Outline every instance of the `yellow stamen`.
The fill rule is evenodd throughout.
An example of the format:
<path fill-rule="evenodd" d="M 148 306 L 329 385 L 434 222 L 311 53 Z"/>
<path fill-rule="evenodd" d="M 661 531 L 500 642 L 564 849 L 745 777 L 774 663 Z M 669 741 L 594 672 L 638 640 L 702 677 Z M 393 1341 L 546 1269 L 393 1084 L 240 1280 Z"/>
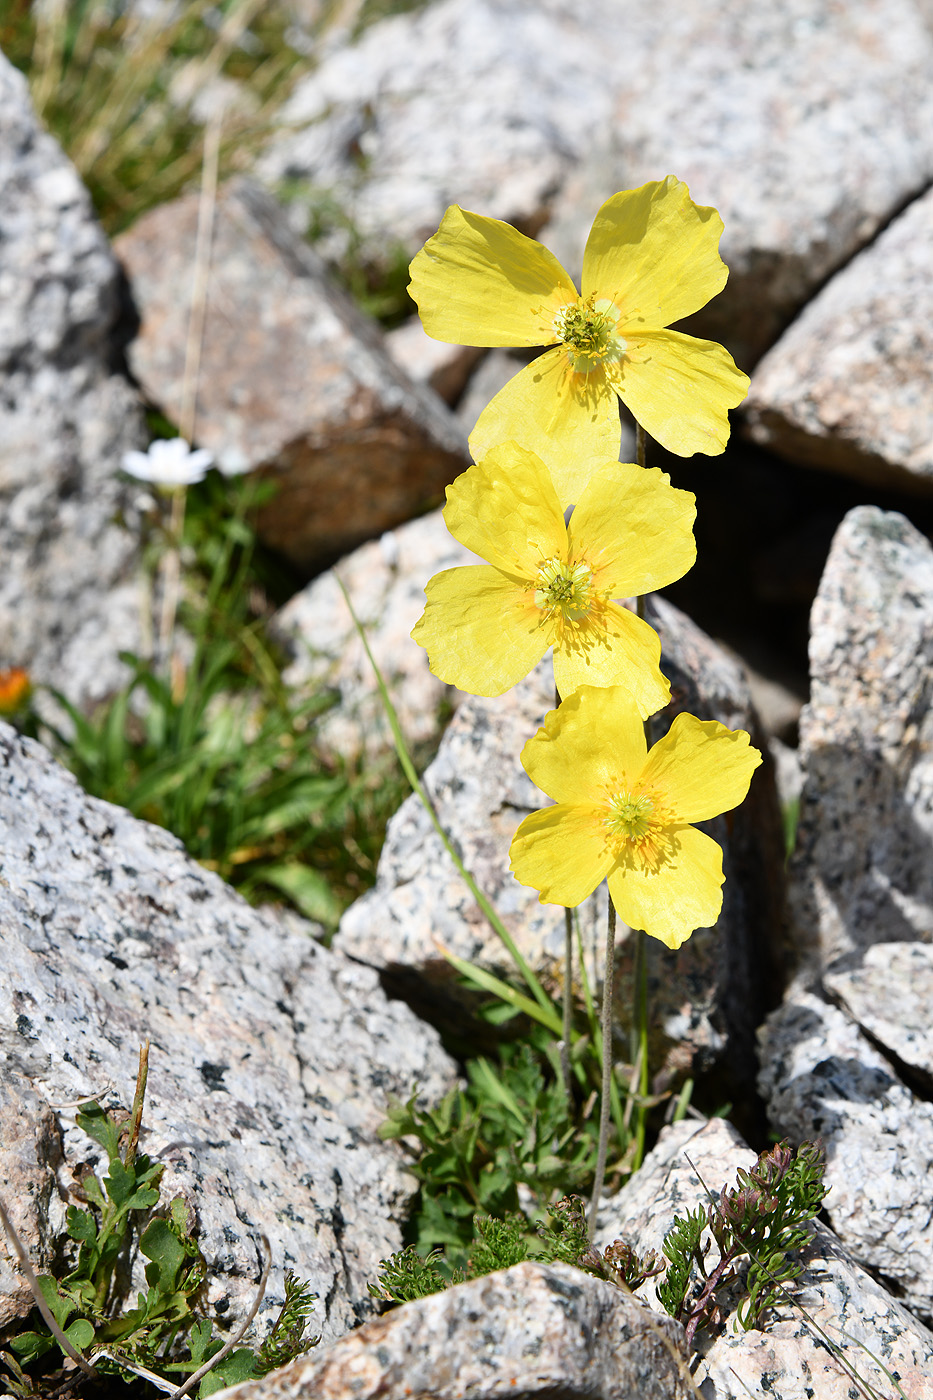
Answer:
<path fill-rule="evenodd" d="M 534 601 L 536 606 L 550 616 L 558 611 L 565 620 L 576 622 L 586 616 L 591 606 L 590 588 L 592 577 L 592 570 L 584 563 L 570 564 L 555 557 L 546 561 L 539 569 L 535 581 Z"/>
<path fill-rule="evenodd" d="M 655 802 L 648 795 L 623 792 L 612 797 L 609 802 L 609 813 L 605 823 L 612 834 L 632 844 L 638 844 L 647 836 L 651 827 L 651 818 L 655 811 Z"/>
<path fill-rule="evenodd" d="M 565 347 L 573 369 L 586 374 L 607 360 L 616 361 L 626 352 L 626 342 L 615 332 L 620 312 L 609 299 L 596 300 L 591 296 L 562 307 L 555 317 L 553 323 L 553 332 Z"/>

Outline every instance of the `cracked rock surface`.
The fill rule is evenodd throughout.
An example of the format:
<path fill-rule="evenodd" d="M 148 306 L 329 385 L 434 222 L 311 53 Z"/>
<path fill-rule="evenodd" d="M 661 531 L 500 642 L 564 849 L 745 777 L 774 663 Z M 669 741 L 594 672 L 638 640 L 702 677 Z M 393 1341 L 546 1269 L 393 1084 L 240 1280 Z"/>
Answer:
<path fill-rule="evenodd" d="M 208 1308 L 221 1325 L 234 1325 L 251 1303 L 260 1270 L 259 1233 L 267 1233 L 275 1260 L 259 1323 L 281 1304 L 284 1272 L 290 1266 L 320 1294 L 315 1315 L 326 1337 L 338 1336 L 373 1310 L 365 1289 L 381 1258 L 401 1246 L 400 1226 L 413 1185 L 397 1148 L 376 1138 L 390 1096 L 408 1096 L 416 1083 L 430 1100 L 444 1093 L 455 1073 L 434 1032 L 381 992 L 374 972 L 325 949 L 298 920 L 289 929 L 271 913 L 257 911 L 186 855 L 176 838 L 106 803 L 89 798 L 43 749 L 3 725 L 0 729 L 0 1129 L 0 1190 L 14 1205 L 14 1220 L 38 1266 L 45 1267 L 63 1232 L 74 1164 L 94 1158 L 96 1147 L 74 1125 L 74 1100 L 97 1093 L 106 1107 L 129 1106 L 139 1043 L 151 1037 L 149 1086 L 140 1147 L 166 1163 L 163 1197 L 183 1194 L 195 1210 L 210 1281 Z M 20 1276 L 0 1251 L 0 1324 L 28 1311 L 32 1303 Z"/>
<path fill-rule="evenodd" d="M 733 275 L 704 316 L 702 334 L 725 338 L 742 362 L 756 360 L 826 277 L 855 254 L 933 175 L 932 35 L 913 0 L 786 0 L 780 5 L 750 6 L 743 0 L 713 0 L 685 7 L 680 0 L 595 0 L 584 8 L 564 0 L 443 0 L 370 26 L 356 41 L 339 45 L 297 89 L 284 115 L 297 126 L 277 139 L 263 163 L 263 178 L 335 190 L 376 257 L 395 239 L 414 252 L 452 202 L 516 224 L 549 244 L 575 274 L 593 216 L 607 194 L 673 173 L 688 183 L 695 200 L 718 207 L 727 228 L 722 251 Z"/>
<path fill-rule="evenodd" d="M 812 610 L 810 649 L 811 693 L 800 722 L 800 755 L 804 776 L 796 849 L 791 868 L 790 895 L 792 930 L 798 953 L 811 970 L 844 971 L 858 965 L 865 950 L 878 942 L 933 941 L 933 546 L 903 516 L 866 505 L 849 512 L 836 533 Z"/>
<path fill-rule="evenodd" d="M 928 190 L 891 223 L 870 246 L 832 278 L 769 352 L 756 371 L 744 410 L 753 440 L 791 460 L 840 471 L 885 489 L 933 490 L 933 397 L 930 392 L 930 364 L 933 359 L 933 190 Z"/>
<path fill-rule="evenodd" d="M 845 1246 L 863 1264 L 878 1272 L 907 1304 L 927 1320 L 933 1317 L 933 1220 L 931 1213 L 931 1164 L 933 1160 L 933 1105 L 918 1098 L 901 1082 L 891 1064 L 845 1013 L 810 994 L 799 992 L 768 1019 L 760 1033 L 762 1070 L 758 1081 L 774 1130 L 797 1141 L 821 1136 L 827 1151 L 826 1178 L 832 1189 L 824 1205 L 832 1225 Z"/>

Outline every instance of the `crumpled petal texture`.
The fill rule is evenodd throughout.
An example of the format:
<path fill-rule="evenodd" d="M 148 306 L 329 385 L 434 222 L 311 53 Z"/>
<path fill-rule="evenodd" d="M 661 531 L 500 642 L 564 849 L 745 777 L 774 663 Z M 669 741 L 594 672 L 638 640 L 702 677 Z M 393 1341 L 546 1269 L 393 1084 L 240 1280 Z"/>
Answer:
<path fill-rule="evenodd" d="M 579 902 L 580 891 L 590 892 L 604 876 L 620 918 L 675 949 L 698 928 L 713 926 L 722 908 L 722 850 L 715 841 L 688 823 L 726 812 L 743 800 L 761 756 L 743 732 L 685 714 L 676 717 L 668 734 L 647 754 L 638 707 L 627 690 L 583 688 L 546 717 L 545 724 L 525 746 L 521 760 L 530 777 L 559 804 L 524 819 L 511 846 L 512 871 L 520 882 L 538 889 L 541 901 L 569 905 Z M 646 800 L 648 817 L 645 828 L 634 833 L 618 820 L 618 810 L 633 798 Z"/>

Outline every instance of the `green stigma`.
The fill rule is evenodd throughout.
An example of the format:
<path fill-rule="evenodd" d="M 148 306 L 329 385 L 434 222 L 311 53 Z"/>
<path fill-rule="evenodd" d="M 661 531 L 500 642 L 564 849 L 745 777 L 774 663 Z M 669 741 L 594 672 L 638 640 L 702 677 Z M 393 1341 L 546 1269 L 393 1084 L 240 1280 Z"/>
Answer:
<path fill-rule="evenodd" d="M 640 841 L 648 834 L 655 805 L 651 798 L 645 795 L 634 795 L 624 791 L 610 799 L 609 805 L 610 811 L 605 824 L 613 834 L 634 844 Z"/>
<path fill-rule="evenodd" d="M 570 564 L 553 557 L 541 566 L 536 577 L 534 600 L 536 606 L 549 614 L 559 610 L 567 620 L 576 621 L 588 614 L 591 605 L 590 590 L 592 571 L 584 563 Z"/>
<path fill-rule="evenodd" d="M 606 299 L 596 301 L 592 296 L 561 308 L 553 320 L 554 333 L 567 349 L 574 370 L 585 374 L 607 359 L 618 359 L 626 349 L 625 343 L 616 333 L 619 312 L 612 302 Z"/>

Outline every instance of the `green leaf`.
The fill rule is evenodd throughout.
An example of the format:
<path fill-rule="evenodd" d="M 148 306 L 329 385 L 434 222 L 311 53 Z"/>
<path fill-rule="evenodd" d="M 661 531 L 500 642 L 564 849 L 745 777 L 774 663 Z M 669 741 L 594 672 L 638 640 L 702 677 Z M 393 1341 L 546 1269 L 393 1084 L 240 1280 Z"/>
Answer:
<path fill-rule="evenodd" d="M 254 880 L 266 883 L 285 894 L 305 917 L 328 925 L 336 924 L 344 907 L 334 894 L 324 875 L 311 867 L 296 861 L 259 867 L 253 874 Z"/>
<path fill-rule="evenodd" d="M 57 1324 L 64 1329 L 75 1308 L 75 1303 L 71 1298 L 61 1293 L 57 1282 L 51 1275 L 40 1275 L 37 1280 L 38 1285 L 49 1308 Z"/>
<path fill-rule="evenodd" d="M 212 1336 L 212 1324 L 209 1319 L 205 1319 L 200 1323 L 195 1323 L 190 1330 L 188 1341 L 193 1366 L 192 1373 L 203 1365 L 207 1358 Z"/>
<path fill-rule="evenodd" d="M 65 1335 L 77 1349 L 83 1352 L 95 1341 L 95 1329 L 88 1319 L 78 1318 L 65 1331 Z"/>
<path fill-rule="evenodd" d="M 140 1239 L 140 1251 L 151 1261 L 145 1268 L 146 1281 L 164 1294 L 172 1294 L 176 1290 L 179 1271 L 186 1260 L 187 1252 L 167 1221 L 158 1216 L 148 1224 Z"/>
<path fill-rule="evenodd" d="M 256 1372 L 256 1357 L 250 1348 L 237 1348 L 227 1355 L 201 1382 L 199 1388 L 199 1396 L 207 1396 L 225 1387 L 235 1385 L 251 1378 Z"/>
<path fill-rule="evenodd" d="M 53 1342 L 50 1336 L 32 1331 L 28 1331 L 19 1334 L 11 1339 L 8 1344 L 10 1348 L 16 1355 L 22 1364 L 27 1365 L 42 1356 L 52 1348 Z"/>
<path fill-rule="evenodd" d="M 67 1231 L 70 1237 L 90 1245 L 96 1242 L 98 1233 L 96 1221 L 91 1213 L 69 1205 L 67 1213 Z"/>
<path fill-rule="evenodd" d="M 121 1129 L 114 1123 L 109 1114 L 94 1101 L 86 1105 L 76 1114 L 76 1122 L 80 1128 L 105 1149 L 110 1164 L 119 1158 L 119 1141 Z"/>

